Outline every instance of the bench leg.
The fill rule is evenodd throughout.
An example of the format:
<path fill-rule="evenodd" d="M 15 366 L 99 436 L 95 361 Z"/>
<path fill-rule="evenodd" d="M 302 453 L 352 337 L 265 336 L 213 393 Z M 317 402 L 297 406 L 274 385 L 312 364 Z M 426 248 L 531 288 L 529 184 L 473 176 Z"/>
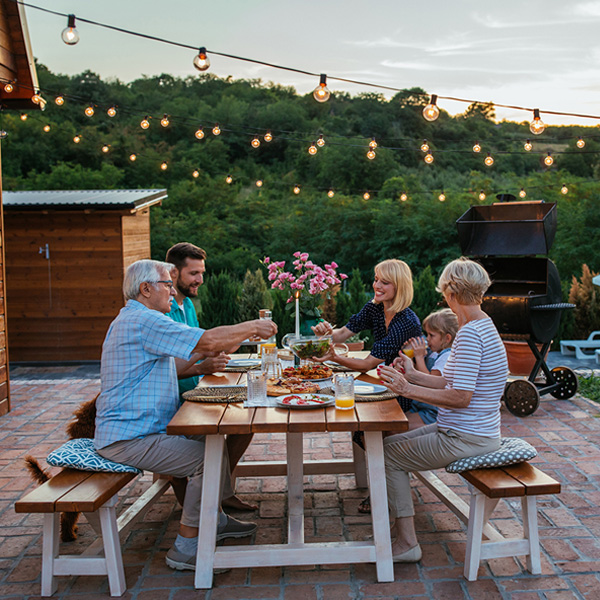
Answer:
<path fill-rule="evenodd" d="M 84 512 L 83 514 L 90 525 L 96 534 L 100 536 L 101 534 L 101 526 L 99 516 L 97 512 Z"/>
<path fill-rule="evenodd" d="M 42 552 L 41 596 L 51 596 L 57 591 L 57 582 L 54 576 L 54 562 L 59 553 L 59 521 L 60 517 L 59 513 L 46 513 L 44 516 Z"/>
<path fill-rule="evenodd" d="M 486 497 L 477 490 L 472 490 L 469 508 L 469 516 L 467 534 L 467 541 L 464 568 L 464 575 L 467 580 L 474 581 L 477 579 L 477 574 L 481 558 L 481 553 L 483 530 L 485 514 Z"/>
<path fill-rule="evenodd" d="M 101 527 L 110 592 L 111 596 L 122 596 L 126 590 L 126 586 L 119 535 L 117 524 L 116 510 L 115 506 L 116 502 L 116 496 L 111 500 L 102 507 L 98 509 Z"/>
<path fill-rule="evenodd" d="M 536 496 L 526 496 L 521 498 L 522 513 L 523 521 L 524 537 L 528 540 L 529 548 L 529 553 L 526 558 L 527 562 L 527 569 L 533 574 L 541 574 L 541 564 L 538 529 L 536 500 Z"/>

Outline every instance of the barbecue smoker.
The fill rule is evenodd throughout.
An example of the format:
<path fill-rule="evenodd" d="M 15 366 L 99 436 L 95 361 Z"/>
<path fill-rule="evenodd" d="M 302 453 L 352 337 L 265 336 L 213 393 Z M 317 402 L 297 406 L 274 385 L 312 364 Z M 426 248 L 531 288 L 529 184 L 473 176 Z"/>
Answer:
<path fill-rule="evenodd" d="M 463 254 L 477 260 L 489 273 L 492 283 L 483 300 L 482 309 L 491 317 L 503 340 L 525 340 L 537 360 L 527 380 L 517 380 L 507 383 L 504 394 L 505 405 L 512 414 L 521 417 L 533 414 L 539 405 L 540 395 L 548 393 L 559 399 L 571 398 L 578 390 L 578 381 L 574 372 L 566 367 L 548 368 L 544 358 L 559 327 L 562 311 L 575 305 L 562 303 L 561 284 L 557 268 L 548 258 L 536 256 L 547 254 L 552 246 L 556 230 L 556 203 L 532 202 L 502 202 L 487 206 L 473 206 L 457 220 L 459 241 Z M 499 195 L 499 199 L 505 200 L 508 195 Z"/>

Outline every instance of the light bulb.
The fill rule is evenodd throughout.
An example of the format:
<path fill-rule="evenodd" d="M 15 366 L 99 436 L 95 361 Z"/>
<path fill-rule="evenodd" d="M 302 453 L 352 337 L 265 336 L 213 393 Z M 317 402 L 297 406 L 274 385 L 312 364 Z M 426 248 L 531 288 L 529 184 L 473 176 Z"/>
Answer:
<path fill-rule="evenodd" d="M 315 142 L 313 142 L 310 147 L 309 146 L 308 153 L 311 155 L 316 155 L 316 154 L 318 150 L 315 144 Z"/>
<path fill-rule="evenodd" d="M 164 171 L 168 169 L 168 163 L 165 161 L 163 161 L 160 166 L 160 169 Z"/>
<path fill-rule="evenodd" d="M 161 126 L 165 128 L 169 126 L 170 122 L 169 118 L 167 114 L 164 114 L 164 115 L 160 122 Z"/>
<path fill-rule="evenodd" d="M 40 92 L 38 91 L 36 91 L 33 95 L 31 99 L 31 101 L 35 104 L 39 104 L 42 102 L 42 98 Z"/>
<path fill-rule="evenodd" d="M 104 153 L 108 153 L 110 148 L 111 147 L 107 144 L 106 144 L 102 146 L 101 151 Z"/>
<path fill-rule="evenodd" d="M 319 138 L 318 138 L 317 142 L 316 142 L 319 147 L 323 147 L 325 144 L 326 143 L 324 139 L 323 134 L 320 134 Z"/>
<path fill-rule="evenodd" d="M 112 118 L 116 116 L 117 110 L 116 112 L 116 107 L 113 105 L 107 109 L 107 115 Z"/>
<path fill-rule="evenodd" d="M 135 162 L 137 159 L 137 155 L 134 153 L 133 153 L 129 155 L 129 159 L 131 162 Z"/>
<path fill-rule="evenodd" d="M 266 142 L 270 142 L 273 140 L 273 136 L 270 131 L 267 131 L 265 135 L 264 136 L 264 141 Z"/>
<path fill-rule="evenodd" d="M 367 153 L 366 155 L 368 159 L 372 160 L 375 159 L 376 155 L 376 154 L 371 148 Z"/>
<path fill-rule="evenodd" d="M 6 139 L 8 135 L 8 132 L 6 130 L 2 129 L 0 129 L 0 139 Z"/>
<path fill-rule="evenodd" d="M 408 197 L 406 193 L 403 192 L 400 196 L 400 200 L 403 202 L 407 201 Z"/>
<path fill-rule="evenodd" d="M 576 143 L 576 146 L 579 148 L 584 148 L 585 146 L 585 142 L 580 136 Z"/>
<path fill-rule="evenodd" d="M 473 147 L 473 151 L 474 153 L 478 153 L 481 152 L 481 147 L 479 143 L 480 142 L 476 142 Z"/>
<path fill-rule="evenodd" d="M 300 192 L 300 188 L 297 184 L 293 189 L 294 194 L 298 195 Z"/>
<path fill-rule="evenodd" d="M 434 161 L 434 156 L 430 153 L 432 152 L 428 152 L 425 156 L 424 158 L 424 162 L 425 162 L 428 164 L 432 164 Z"/>
<path fill-rule="evenodd" d="M 231 176 L 229 175 L 228 175 L 225 180 L 227 184 L 231 184 L 233 180 Z"/>
<path fill-rule="evenodd" d="M 140 123 L 141 128 L 144 129 L 148 129 L 150 125 L 148 116 L 145 116 L 143 120 Z"/>
<path fill-rule="evenodd" d="M 79 144 L 81 140 L 81 136 L 79 135 L 75 135 L 73 139 L 73 142 Z"/>
<path fill-rule="evenodd" d="M 78 43 L 80 39 L 79 33 L 77 31 L 75 27 L 75 14 L 68 14 L 68 24 L 66 28 L 62 30 L 61 36 L 64 43 L 68 45 L 74 45 Z"/>
<path fill-rule="evenodd" d="M 215 124 L 215 125 L 212 130 L 213 135 L 217 136 L 221 134 L 221 130 L 218 124 Z"/>
<path fill-rule="evenodd" d="M 444 202 L 446 200 L 446 196 L 442 190 L 442 192 L 438 197 L 438 198 L 440 202 Z"/>
<path fill-rule="evenodd" d="M 519 197 L 523 199 L 524 198 L 527 196 L 526 191 L 522 188 L 519 193 Z"/>
<path fill-rule="evenodd" d="M 540 135 L 544 131 L 546 126 L 541 119 L 539 109 L 534 109 L 534 117 L 530 125 L 530 131 L 536 135 Z"/>
<path fill-rule="evenodd" d="M 256 186 L 260 188 L 261 187 L 263 186 L 263 181 L 259 179 L 259 180 L 256 181 Z"/>
<path fill-rule="evenodd" d="M 4 87 L 4 91 L 7 93 L 12 93 L 14 89 L 14 87 L 12 83 L 11 82 L 7 82 Z"/>
<path fill-rule="evenodd" d="M 430 147 L 427 142 L 427 140 L 423 140 L 423 142 L 420 148 L 422 152 L 426 153 L 429 151 Z"/>
<path fill-rule="evenodd" d="M 257 148 L 259 147 L 261 143 L 258 137 L 256 137 L 251 140 L 251 145 L 253 148 Z"/>
<path fill-rule="evenodd" d="M 483 190 L 481 190 L 478 196 L 478 197 L 480 201 L 484 201 L 486 199 L 486 195 Z"/>
<path fill-rule="evenodd" d="M 370 196 L 369 192 L 365 192 L 363 195 L 363 199 L 365 200 L 369 200 L 370 198 Z"/>
<path fill-rule="evenodd" d="M 493 165 L 494 163 L 494 159 L 489 152 L 484 160 L 484 164 L 489 167 Z"/>
<path fill-rule="evenodd" d="M 209 69 L 210 65 L 210 60 L 207 56 L 205 47 L 200 47 L 198 53 L 194 59 L 193 62 L 194 67 L 199 71 L 205 71 Z"/>
<path fill-rule="evenodd" d="M 439 116 L 439 109 L 436 104 L 437 100 L 437 95 L 432 95 L 429 103 L 423 110 L 423 116 L 426 120 L 431 122 L 436 120 Z"/>
<path fill-rule="evenodd" d="M 22 121 L 26 121 L 28 117 L 29 116 L 25 113 L 22 113 L 20 116 L 20 117 Z"/>
<path fill-rule="evenodd" d="M 56 105 L 60 106 L 64 105 L 65 100 L 63 96 L 61 95 L 60 95 L 56 97 L 55 100 Z"/>
<path fill-rule="evenodd" d="M 335 194 L 334 190 L 332 189 L 330 189 L 327 193 L 327 194 L 329 198 L 333 198 Z"/>
<path fill-rule="evenodd" d="M 326 102 L 330 97 L 330 92 L 326 85 L 326 75 L 321 73 L 320 78 L 320 82 L 313 92 L 313 96 L 315 100 L 321 103 Z"/>
<path fill-rule="evenodd" d="M 94 114 L 94 109 L 93 105 L 90 104 L 89 106 L 85 108 L 84 112 L 87 117 L 92 117 Z"/>
<path fill-rule="evenodd" d="M 566 185 L 567 184 L 563 184 L 561 188 L 561 192 L 564 196 L 565 195 L 568 193 L 568 189 Z"/>
<path fill-rule="evenodd" d="M 544 164 L 547 166 L 551 166 L 554 162 L 554 160 L 549 151 L 547 155 L 544 159 Z"/>
<path fill-rule="evenodd" d="M 198 178 L 200 174 L 200 173 L 197 169 L 192 172 L 192 176 L 195 178 Z"/>
<path fill-rule="evenodd" d="M 532 150 L 533 146 L 529 139 L 527 139 L 524 145 L 524 149 L 528 152 Z"/>
<path fill-rule="evenodd" d="M 47 133 L 48 132 L 49 132 L 51 128 L 50 129 L 50 125 L 46 124 L 45 126 L 44 124 L 43 131 Z"/>
<path fill-rule="evenodd" d="M 195 137 L 198 139 L 202 139 L 205 137 L 205 133 L 204 133 L 202 128 L 198 128 L 195 133 Z"/>
<path fill-rule="evenodd" d="M 373 149 L 373 150 L 377 148 L 378 146 L 377 142 L 376 142 L 375 138 L 371 138 L 373 139 L 369 142 L 369 148 Z"/>

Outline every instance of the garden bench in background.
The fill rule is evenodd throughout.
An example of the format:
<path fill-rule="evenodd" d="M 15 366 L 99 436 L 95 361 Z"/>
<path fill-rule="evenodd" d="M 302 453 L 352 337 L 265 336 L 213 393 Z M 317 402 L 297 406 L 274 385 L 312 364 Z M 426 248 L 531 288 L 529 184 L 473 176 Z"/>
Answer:
<path fill-rule="evenodd" d="M 588 336 L 587 340 L 560 340 L 560 346 L 561 354 L 566 355 L 575 355 L 578 360 L 589 360 L 594 358 L 594 352 L 600 349 L 600 331 L 594 331 Z M 585 350 L 591 350 L 591 353 L 583 351 Z"/>

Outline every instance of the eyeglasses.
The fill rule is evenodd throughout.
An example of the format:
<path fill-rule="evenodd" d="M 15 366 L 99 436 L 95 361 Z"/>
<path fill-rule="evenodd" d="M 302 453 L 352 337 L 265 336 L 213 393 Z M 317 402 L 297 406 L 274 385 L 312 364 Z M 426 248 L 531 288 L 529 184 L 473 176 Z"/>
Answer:
<path fill-rule="evenodd" d="M 160 281 L 152 282 L 153 283 L 162 283 L 166 285 L 169 289 L 172 289 L 174 285 L 172 281 L 170 280 L 158 280 Z"/>

